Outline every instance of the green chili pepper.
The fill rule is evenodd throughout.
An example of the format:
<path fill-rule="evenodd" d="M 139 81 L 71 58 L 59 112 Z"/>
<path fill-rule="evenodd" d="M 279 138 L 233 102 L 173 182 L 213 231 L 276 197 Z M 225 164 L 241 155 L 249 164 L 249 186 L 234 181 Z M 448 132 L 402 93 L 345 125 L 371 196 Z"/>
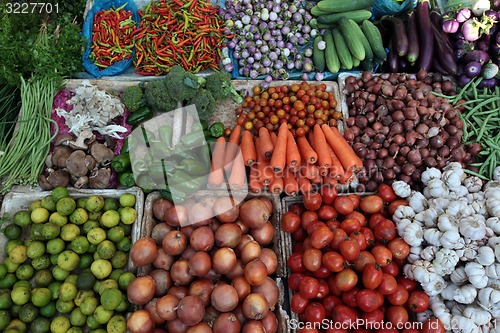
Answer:
<path fill-rule="evenodd" d="M 161 141 L 168 147 L 172 147 L 172 141 L 173 129 L 170 125 L 166 124 L 168 125 L 164 125 L 159 128 L 158 133 Z"/>
<path fill-rule="evenodd" d="M 202 127 L 202 129 L 206 129 L 210 128 L 208 126 L 208 122 L 205 120 L 200 120 L 200 123 Z"/>
<path fill-rule="evenodd" d="M 209 129 L 211 136 L 217 138 L 221 137 L 224 133 L 225 127 L 221 122 L 216 122 L 218 123 L 214 123 Z"/>
<path fill-rule="evenodd" d="M 131 187 L 135 186 L 135 181 L 134 176 L 132 172 L 124 172 L 126 173 L 122 173 L 119 177 L 119 183 L 123 186 L 127 187 Z"/>
<path fill-rule="evenodd" d="M 128 152 L 123 154 L 122 154 L 113 158 L 111 162 L 112 167 L 116 172 L 121 173 L 130 168 L 131 166 L 130 156 Z"/>
<path fill-rule="evenodd" d="M 185 159 L 181 162 L 180 166 L 176 166 L 176 168 L 183 171 L 187 174 L 191 176 L 201 176 L 208 173 L 208 171 L 207 166 L 203 163 L 197 160 L 191 159 Z"/>
<path fill-rule="evenodd" d="M 140 109 L 129 116 L 126 121 L 128 125 L 136 126 L 143 122 L 148 120 L 152 118 L 153 117 L 153 113 L 151 109 L 147 106 Z"/>
<path fill-rule="evenodd" d="M 122 148 L 120 152 L 120 154 L 128 153 L 129 151 L 129 137 L 127 137 L 126 139 L 125 137 Z"/>

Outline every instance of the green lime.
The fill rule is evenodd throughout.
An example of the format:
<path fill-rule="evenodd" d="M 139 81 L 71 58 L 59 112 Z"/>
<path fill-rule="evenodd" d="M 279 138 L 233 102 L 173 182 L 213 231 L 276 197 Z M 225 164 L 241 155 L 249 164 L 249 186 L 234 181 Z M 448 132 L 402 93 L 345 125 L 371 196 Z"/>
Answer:
<path fill-rule="evenodd" d="M 57 206 L 57 213 L 58 211 L 61 215 L 68 216 L 76 209 L 76 204 L 75 200 L 69 197 L 67 197 L 60 199 L 57 203 L 56 208 Z"/>
<path fill-rule="evenodd" d="M 97 280 L 94 285 L 93 290 L 94 292 L 99 293 L 100 289 L 101 281 Z"/>
<path fill-rule="evenodd" d="M 51 301 L 46 305 L 40 308 L 40 313 L 43 317 L 47 318 L 51 318 L 54 317 L 57 312 L 56 306 L 56 302 L 55 301 Z"/>
<path fill-rule="evenodd" d="M 27 303 L 22 306 L 19 312 L 19 319 L 25 323 L 30 323 L 34 321 L 38 316 L 39 314 L 39 310 L 36 306 L 31 303 Z"/>
<path fill-rule="evenodd" d="M 102 212 L 100 211 L 98 212 L 89 212 L 88 219 L 94 221 L 99 221 L 102 214 Z"/>
<path fill-rule="evenodd" d="M 50 261 L 52 265 L 57 265 L 57 262 L 59 254 L 52 254 L 50 257 Z"/>
<path fill-rule="evenodd" d="M 15 246 L 20 245 L 25 245 L 26 247 L 26 244 L 21 241 L 22 240 L 16 239 L 14 240 L 9 240 L 5 246 L 5 253 L 10 253 Z"/>
<path fill-rule="evenodd" d="M 48 195 L 41 200 L 41 207 L 46 209 L 50 212 L 54 212 L 56 209 L 56 202 L 52 196 L 50 195 Z"/>
<path fill-rule="evenodd" d="M 83 302 L 86 298 L 93 298 L 95 297 L 95 293 L 91 290 L 79 290 L 74 300 L 76 306 L 80 307 Z"/>
<path fill-rule="evenodd" d="M 119 289 L 115 288 L 110 288 L 112 289 L 108 289 L 104 290 L 102 294 L 101 293 L 100 301 L 104 309 L 107 310 L 112 311 L 116 309 L 120 304 L 122 300 L 123 296 L 122 292 Z"/>
<path fill-rule="evenodd" d="M 70 319 L 71 325 L 76 326 L 84 326 L 86 322 L 87 316 L 83 314 L 80 308 L 74 308 L 70 315 Z"/>
<path fill-rule="evenodd" d="M 27 325 L 19 319 L 13 319 L 6 328 L 3 332 L 6 333 L 26 333 L 27 331 Z"/>
<path fill-rule="evenodd" d="M 0 279 L 0 289 L 10 288 L 16 283 L 17 279 L 14 273 L 7 273 L 3 279 Z"/>
<path fill-rule="evenodd" d="M 10 322 L 11 318 L 9 311 L 5 310 L 0 310 L 0 331 L 2 331 L 7 327 Z"/>
<path fill-rule="evenodd" d="M 21 305 L 13 304 L 11 308 L 10 309 L 10 313 L 13 318 L 18 318 L 19 316 L 19 312 L 22 306 Z"/>
<path fill-rule="evenodd" d="M 78 198 L 76 202 L 77 202 L 77 208 L 82 208 L 86 209 L 87 197 L 81 197 L 83 198 Z"/>
<path fill-rule="evenodd" d="M 103 208 L 104 211 L 115 210 L 117 210 L 118 209 L 120 204 L 118 200 L 114 198 L 106 198 L 105 201 Z"/>
<path fill-rule="evenodd" d="M 84 271 L 86 272 L 83 272 L 78 276 L 77 283 L 76 283 L 79 289 L 84 290 L 91 290 L 94 286 L 96 279 L 94 275 L 90 272 L 88 271 Z"/>
<path fill-rule="evenodd" d="M 111 279 L 118 282 L 119 278 L 124 272 L 122 269 L 114 269 L 110 275 L 110 279 Z"/>
<path fill-rule="evenodd" d="M 71 241 L 71 248 L 75 253 L 79 254 L 83 254 L 87 251 L 90 244 L 89 243 L 89 242 L 85 236 L 77 236 L 76 238 Z"/>
<path fill-rule="evenodd" d="M 79 256 L 74 252 L 70 250 L 66 250 L 66 251 L 61 252 L 58 257 L 58 266 L 65 270 L 69 272 L 77 268 L 79 264 Z"/>
<path fill-rule="evenodd" d="M 22 229 L 19 225 L 13 224 L 9 224 L 4 230 L 3 232 L 8 239 L 11 240 L 19 239 L 22 233 Z"/>
<path fill-rule="evenodd" d="M 30 235 L 31 240 L 37 240 L 46 241 L 42 234 L 44 225 L 45 224 L 41 223 L 39 224 L 35 224 L 30 227 Z"/>
<path fill-rule="evenodd" d="M 120 203 L 122 207 L 132 207 L 134 206 L 136 202 L 136 198 L 135 195 L 128 193 L 124 193 L 126 194 L 121 195 L 119 199 Z"/>
<path fill-rule="evenodd" d="M 70 222 L 75 223 L 73 224 L 81 225 L 88 221 L 88 215 L 87 211 L 83 208 L 78 208 L 70 214 Z"/>
<path fill-rule="evenodd" d="M 68 318 L 64 316 L 56 316 L 52 321 L 50 327 L 51 332 L 54 333 L 65 333 L 70 329 L 71 325 L 69 318 Z"/>
<path fill-rule="evenodd" d="M 46 318 L 41 317 L 37 317 L 32 323 L 30 327 L 32 333 L 45 333 L 50 332 L 50 320 Z"/>
<path fill-rule="evenodd" d="M 46 223 L 45 223 L 43 228 L 42 231 L 42 235 L 46 240 L 50 240 L 54 239 L 58 237 L 61 231 L 61 227 L 54 223 L 50 222 Z"/>
<path fill-rule="evenodd" d="M 112 263 L 113 268 L 122 268 L 126 267 L 128 259 L 128 255 L 123 252 L 119 251 L 117 251 L 111 260 L 111 265 Z"/>
<path fill-rule="evenodd" d="M 60 214 L 61 213 L 55 212 L 51 214 L 49 218 L 49 222 L 54 223 L 59 226 L 61 227 L 68 223 L 68 217 Z"/>
<path fill-rule="evenodd" d="M 117 211 L 113 210 L 108 210 L 102 214 L 99 221 L 101 225 L 107 228 L 111 228 L 117 226 L 120 222 L 120 215 Z"/>
<path fill-rule="evenodd" d="M 129 284 L 136 278 L 134 274 L 130 272 L 126 272 L 122 274 L 119 279 L 118 282 L 119 285 L 122 290 L 126 290 Z"/>
<path fill-rule="evenodd" d="M 73 284 L 66 282 L 64 282 L 64 283 L 60 285 L 58 292 L 58 299 L 64 301 L 68 301 L 73 300 L 76 296 L 78 291 L 77 287 Z"/>
<path fill-rule="evenodd" d="M 21 264 L 16 271 L 16 277 L 20 280 L 27 280 L 31 279 L 34 275 L 35 271 L 33 267 L 29 264 Z"/>
<path fill-rule="evenodd" d="M 89 297 L 84 299 L 80 306 L 80 310 L 81 309 L 83 314 L 88 315 L 92 315 L 99 304 L 97 299 L 93 297 Z"/>
<path fill-rule="evenodd" d="M 13 217 L 13 222 L 17 225 L 21 227 L 27 227 L 32 224 L 31 217 L 31 212 L 27 210 L 22 210 L 17 212 L 16 212 Z"/>
<path fill-rule="evenodd" d="M 125 235 L 126 236 L 130 236 L 131 234 L 133 225 L 129 224 L 131 225 L 123 224 L 125 223 L 120 223 L 118 226 L 122 228 L 123 228 Z"/>
<path fill-rule="evenodd" d="M 94 314 L 95 318 L 98 323 L 102 325 L 107 323 L 111 318 L 113 314 L 113 311 L 107 310 L 101 305 L 95 309 Z"/>
<path fill-rule="evenodd" d="M 117 247 L 118 250 L 124 252 L 129 252 L 132 246 L 131 240 L 128 238 L 126 237 L 124 238 L 118 242 Z"/>
<path fill-rule="evenodd" d="M 80 235 L 80 229 L 77 225 L 73 224 L 65 224 L 61 229 L 60 237 L 65 241 L 70 242 L 78 236 Z"/>
<path fill-rule="evenodd" d="M 41 206 L 41 200 L 37 200 L 30 204 L 29 208 L 28 206 L 28 211 L 31 212 L 35 210 L 36 208 L 40 208 Z"/>
<path fill-rule="evenodd" d="M 129 302 L 126 297 L 123 297 L 122 301 L 118 307 L 116 308 L 116 312 L 130 312 L 134 310 L 131 308 L 131 304 Z"/>
<path fill-rule="evenodd" d="M 52 273 L 54 277 L 57 281 L 64 281 L 70 274 L 70 272 L 58 266 L 54 266 Z"/>
<path fill-rule="evenodd" d="M 43 270 L 49 268 L 51 264 L 50 260 L 50 256 L 47 254 L 43 255 L 43 256 L 32 260 L 31 264 L 35 270 Z"/>
<path fill-rule="evenodd" d="M 15 272 L 19 266 L 19 264 L 15 263 L 8 257 L 4 259 L 3 264 L 4 264 L 6 268 L 8 273 L 15 273 Z"/>
<path fill-rule="evenodd" d="M 41 257 L 45 252 L 45 245 L 43 242 L 39 241 L 32 241 L 27 248 L 27 254 L 28 258 L 33 259 Z"/>
<path fill-rule="evenodd" d="M 10 290 L 4 289 L 2 290 L 0 290 L 0 310 L 5 310 L 10 308 L 13 304 L 12 297 L 11 299 L 11 294 Z"/>
<path fill-rule="evenodd" d="M 26 246 L 22 245 L 15 245 L 8 254 L 11 261 L 16 264 L 20 264 L 24 262 L 28 259 Z"/>
<path fill-rule="evenodd" d="M 66 313 L 70 313 L 75 307 L 73 300 L 65 301 L 58 299 L 56 302 L 56 308 L 58 312 L 66 314 Z"/>
<path fill-rule="evenodd" d="M 107 238 L 113 242 L 116 243 L 120 242 L 123 238 L 124 238 L 125 234 L 124 230 L 120 227 L 116 226 L 117 227 L 113 227 L 107 231 Z"/>
<path fill-rule="evenodd" d="M 13 289 L 11 293 L 12 302 L 18 305 L 23 305 L 29 302 L 31 298 L 31 291 L 28 287 L 18 286 Z"/>
<path fill-rule="evenodd" d="M 110 262 L 106 260 L 101 259 L 97 259 L 99 260 L 94 261 L 91 266 L 91 271 L 94 276 L 98 279 L 102 280 L 110 275 L 112 270 L 112 266 Z"/>
<path fill-rule="evenodd" d="M 104 240 L 98 244 L 97 248 L 97 252 L 99 255 L 101 259 L 111 259 L 116 253 L 116 248 L 113 242 L 112 242 L 108 240 Z"/>
<path fill-rule="evenodd" d="M 52 294 L 49 288 L 35 288 L 32 292 L 31 297 L 31 301 L 35 306 L 40 307 L 46 306 L 52 299 Z"/>
<path fill-rule="evenodd" d="M 83 329 L 80 327 L 72 327 L 65 333 L 84 333 Z"/>
<path fill-rule="evenodd" d="M 105 290 L 112 289 L 117 289 L 118 287 L 118 283 L 114 280 L 110 279 L 106 279 L 106 280 L 100 282 L 97 288 L 97 292 L 100 296 Z"/>
<path fill-rule="evenodd" d="M 99 328 L 101 329 L 91 330 L 90 329 L 89 333 L 107 333 L 105 329 Z"/>
<path fill-rule="evenodd" d="M 7 269 L 6 265 L 2 263 L 1 265 L 0 263 L 0 279 L 4 278 L 5 277 L 7 273 Z"/>
<path fill-rule="evenodd" d="M 32 286 L 30 282 L 30 281 L 23 280 L 19 280 L 13 285 L 12 289 L 18 287 L 25 287 L 29 289 L 30 291 L 32 290 Z"/>
<path fill-rule="evenodd" d="M 108 323 L 106 328 L 108 333 L 125 333 L 127 330 L 127 323 L 126 318 L 120 315 L 116 315 L 112 317 Z"/>
<path fill-rule="evenodd" d="M 57 202 L 63 198 L 69 197 L 69 193 L 68 189 L 64 187 L 58 186 L 53 189 L 51 193 L 52 196 L 56 203 Z"/>
<path fill-rule="evenodd" d="M 87 319 L 86 324 L 89 328 L 90 329 L 96 329 L 100 327 L 100 325 L 97 321 L 94 315 L 92 314 L 93 315 L 88 315 Z"/>
<path fill-rule="evenodd" d="M 53 281 L 48 287 L 49 290 L 51 291 L 52 299 L 57 299 L 58 297 L 58 292 L 59 288 L 62 284 L 62 282 L 60 281 Z"/>
<path fill-rule="evenodd" d="M 135 209 L 131 207 L 125 207 L 121 210 L 120 215 L 121 222 L 127 225 L 131 225 L 136 220 L 136 216 L 137 214 Z"/>
<path fill-rule="evenodd" d="M 102 259 L 97 252 L 94 252 L 94 253 L 93 257 L 94 261 L 100 259 Z"/>
<path fill-rule="evenodd" d="M 95 228 L 99 228 L 100 226 L 99 222 L 92 220 L 87 220 L 89 221 L 85 222 L 82 228 L 82 230 L 84 234 L 88 234 L 89 231 Z"/>
<path fill-rule="evenodd" d="M 85 253 L 80 256 L 80 260 L 79 267 L 82 269 L 90 268 L 91 265 L 93 261 L 92 255 L 89 253 Z"/>
<path fill-rule="evenodd" d="M 91 244 L 96 244 L 96 245 L 100 243 L 104 240 L 106 239 L 106 232 L 101 228 L 97 228 L 90 230 L 87 235 L 87 238 Z"/>
<path fill-rule="evenodd" d="M 44 223 L 48 221 L 50 214 L 48 210 L 42 207 L 34 209 L 31 213 L 31 218 L 32 222 L 37 224 L 42 223 Z"/>
<path fill-rule="evenodd" d="M 64 281 L 64 282 L 68 282 L 73 284 L 76 285 L 79 275 L 77 274 L 72 274 L 68 276 Z"/>
<path fill-rule="evenodd" d="M 105 201 L 103 197 L 99 195 L 91 195 L 87 200 L 86 207 L 89 212 L 99 212 L 104 206 Z"/>
<path fill-rule="evenodd" d="M 66 245 L 63 239 L 59 238 L 57 238 L 48 241 L 46 247 L 47 252 L 51 254 L 57 254 L 61 253 L 64 249 Z M 64 226 L 63 229 L 64 231 Z"/>
<path fill-rule="evenodd" d="M 46 287 L 50 285 L 53 281 L 53 277 L 51 272 L 47 269 L 36 271 L 34 281 L 36 286 L 39 287 Z"/>
<path fill-rule="evenodd" d="M 89 246 L 89 247 L 87 251 L 88 254 L 92 254 L 96 252 L 97 250 L 97 244 L 92 244 L 92 242 Z"/>

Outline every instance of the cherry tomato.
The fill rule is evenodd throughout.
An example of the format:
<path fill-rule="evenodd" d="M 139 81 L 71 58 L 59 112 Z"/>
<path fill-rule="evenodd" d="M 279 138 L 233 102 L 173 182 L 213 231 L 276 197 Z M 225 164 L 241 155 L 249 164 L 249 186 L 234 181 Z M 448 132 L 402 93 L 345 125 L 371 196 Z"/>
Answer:
<path fill-rule="evenodd" d="M 322 202 L 322 198 L 320 193 L 316 192 L 312 193 L 308 193 L 304 195 L 303 199 L 303 203 L 305 208 L 310 211 L 317 211 L 321 206 Z"/>
<path fill-rule="evenodd" d="M 304 312 L 305 308 L 309 304 L 309 300 L 301 296 L 300 293 L 295 293 L 292 297 L 290 305 L 292 311 L 299 314 Z"/>
<path fill-rule="evenodd" d="M 408 328 L 406 328 L 400 331 L 402 333 L 420 333 L 420 331 L 416 329 Z"/>
<path fill-rule="evenodd" d="M 324 266 L 321 266 L 318 270 L 312 273 L 313 276 L 319 279 L 325 279 L 331 276 L 332 274 L 332 273 L 329 269 Z"/>
<path fill-rule="evenodd" d="M 340 228 L 338 228 L 333 231 L 334 237 L 334 238 L 330 244 L 330 248 L 333 250 L 338 251 L 340 243 L 347 237 L 347 233 L 342 229 Z"/>
<path fill-rule="evenodd" d="M 386 219 L 385 215 L 381 213 L 375 213 L 370 216 L 368 223 L 369 228 L 373 230 L 379 222 L 385 219 Z"/>
<path fill-rule="evenodd" d="M 368 330 L 363 328 L 355 328 L 357 329 L 353 329 L 352 332 L 353 333 L 372 333 Z"/>
<path fill-rule="evenodd" d="M 313 272 L 317 270 L 321 267 L 322 261 L 322 254 L 321 250 L 314 248 L 309 248 L 304 252 L 303 257 L 303 263 L 305 268 L 310 271 Z"/>
<path fill-rule="evenodd" d="M 355 231 L 349 235 L 349 238 L 356 240 L 358 243 L 360 250 L 365 250 L 367 247 L 367 242 L 365 236 L 360 232 Z"/>
<path fill-rule="evenodd" d="M 338 217 L 338 213 L 337 212 L 331 205 L 323 204 L 319 209 L 317 213 L 320 220 L 325 221 L 333 219 L 335 219 Z"/>
<path fill-rule="evenodd" d="M 306 268 L 304 267 L 303 258 L 303 254 L 301 253 L 293 253 L 288 259 L 288 265 L 292 271 L 293 272 L 301 272 L 301 273 L 305 272 Z"/>
<path fill-rule="evenodd" d="M 395 200 L 397 196 L 391 186 L 386 184 L 380 184 L 378 190 L 378 195 L 382 198 L 384 202 L 389 203 Z"/>
<path fill-rule="evenodd" d="M 319 285 L 319 290 L 317 296 L 314 298 L 321 300 L 325 298 L 329 295 L 329 288 L 327 283 L 324 279 L 320 279 L 319 281 L 318 279 Z"/>
<path fill-rule="evenodd" d="M 390 216 L 394 215 L 395 210 L 401 205 L 408 206 L 409 204 L 406 200 L 402 199 L 398 199 L 391 202 L 388 207 L 388 212 Z"/>
<path fill-rule="evenodd" d="M 281 223 L 282 230 L 288 233 L 293 233 L 297 231 L 301 226 L 301 220 L 300 216 L 290 211 L 288 211 L 282 216 Z"/>
<path fill-rule="evenodd" d="M 426 293 L 422 291 L 417 290 L 412 292 L 411 293 L 407 302 L 409 309 L 413 312 L 418 313 L 423 312 L 428 309 L 429 303 L 429 297 Z"/>
<path fill-rule="evenodd" d="M 370 228 L 364 227 L 362 227 L 360 231 L 365 237 L 367 245 L 367 248 L 369 248 L 374 245 L 375 245 L 375 237 L 373 232 Z"/>
<path fill-rule="evenodd" d="M 291 273 L 288 279 L 288 284 L 290 289 L 294 291 L 298 291 L 299 289 L 300 284 L 301 280 L 306 276 L 302 273 L 293 272 L 295 273 Z"/>
<path fill-rule="evenodd" d="M 341 222 L 340 227 L 342 229 L 348 234 L 350 234 L 353 232 L 360 231 L 361 229 L 361 224 L 358 219 L 352 218 L 346 218 Z"/>
<path fill-rule="evenodd" d="M 385 273 L 383 273 L 383 278 L 381 283 L 377 289 L 382 295 L 390 295 L 396 292 L 398 284 L 393 276 L 389 274 Z"/>
<path fill-rule="evenodd" d="M 407 259 L 401 259 L 393 258 L 392 261 L 396 264 L 397 264 L 399 268 L 403 268 L 408 262 Z"/>
<path fill-rule="evenodd" d="M 361 291 L 361 288 L 357 287 L 355 287 L 350 290 L 346 292 L 343 293 L 341 297 L 344 304 L 349 306 L 352 307 L 357 307 L 356 294 Z"/>
<path fill-rule="evenodd" d="M 334 233 L 325 225 L 320 227 L 313 232 L 310 237 L 312 246 L 318 249 L 322 249 L 326 247 L 330 244 L 334 237 Z"/>
<path fill-rule="evenodd" d="M 305 209 L 305 207 L 301 204 L 295 203 L 297 204 L 294 204 L 290 205 L 288 211 L 300 216 L 304 213 Z"/>
<path fill-rule="evenodd" d="M 392 260 L 392 255 L 391 251 L 384 246 L 382 245 L 375 245 L 371 250 L 372 255 L 374 256 L 377 264 L 381 267 L 383 267 L 389 264 Z"/>
<path fill-rule="evenodd" d="M 360 206 L 361 198 L 359 195 L 355 194 L 350 194 L 346 196 L 352 201 L 354 206 L 353 209 L 353 210 L 357 210 Z"/>
<path fill-rule="evenodd" d="M 386 327 L 389 325 L 386 325 L 385 328 L 378 329 L 373 331 L 375 333 L 399 333 L 399 331 L 394 327 Z"/>
<path fill-rule="evenodd" d="M 322 186 L 321 189 L 321 193 L 324 206 L 325 205 L 332 205 L 334 201 L 338 196 L 338 192 L 336 187 L 334 186 Z"/>
<path fill-rule="evenodd" d="M 312 277 L 305 276 L 300 282 L 299 287 L 299 292 L 302 297 L 306 299 L 312 299 L 316 297 L 319 291 L 319 287 L 320 287 L 318 280 Z"/>
<path fill-rule="evenodd" d="M 395 326 L 399 323 L 404 323 L 408 322 L 409 316 L 407 311 L 403 306 L 397 305 L 399 306 L 391 306 L 386 309 L 384 314 L 387 321 L 391 323 Z"/>
<path fill-rule="evenodd" d="M 362 272 L 362 278 L 363 286 L 368 289 L 375 289 L 379 286 L 382 281 L 383 275 L 383 273 L 380 267 L 374 264 L 369 264 L 364 267 L 364 269 Z"/>
<path fill-rule="evenodd" d="M 325 267 L 332 272 L 336 273 L 341 271 L 343 270 L 345 265 L 346 265 L 344 257 L 337 252 L 333 251 L 330 251 L 325 253 L 322 257 L 322 262 L 324 267 Z"/>
<path fill-rule="evenodd" d="M 358 313 L 352 308 L 348 306 L 344 305 L 339 305 L 335 307 L 332 315 L 332 319 L 334 322 L 338 322 L 345 325 L 350 325 L 356 323 L 356 321 L 358 317 Z"/>
<path fill-rule="evenodd" d="M 307 321 L 313 323 L 321 323 L 326 317 L 326 313 L 325 309 L 321 303 L 317 302 L 313 302 L 313 303 L 308 304 L 305 310 L 305 316 Z"/>
<path fill-rule="evenodd" d="M 307 228 L 312 222 L 317 221 L 318 221 L 318 215 L 316 212 L 312 211 L 305 211 L 301 216 L 301 224 L 302 228 L 307 229 Z"/>
<path fill-rule="evenodd" d="M 374 257 L 370 252 L 366 251 L 360 251 L 358 258 L 354 261 L 353 266 L 354 264 L 354 269 L 358 272 L 363 272 L 364 268 L 369 264 L 375 264 L 376 262 Z"/>
<path fill-rule="evenodd" d="M 334 201 L 334 207 L 335 209 L 339 214 L 346 215 L 350 213 L 354 210 L 354 205 L 352 200 L 345 196 L 338 196 Z"/>
<path fill-rule="evenodd" d="M 384 313 L 378 308 L 374 310 L 369 312 L 362 312 L 361 314 L 361 318 L 367 326 L 369 325 L 373 325 L 377 323 L 381 323 L 384 319 Z"/>
<path fill-rule="evenodd" d="M 390 251 L 391 251 L 393 258 L 394 259 L 406 259 L 408 256 L 410 252 L 410 247 L 403 239 L 399 238 L 395 238 L 389 242 L 387 246 Z"/>
<path fill-rule="evenodd" d="M 362 311 L 367 312 L 373 311 L 379 307 L 379 298 L 376 291 L 369 289 L 364 289 L 360 291 L 355 295 L 357 305 Z"/>
<path fill-rule="evenodd" d="M 376 239 L 383 242 L 384 243 L 386 243 L 392 240 L 396 237 L 396 228 L 394 224 L 391 220 L 387 219 L 384 219 L 378 223 L 374 229 L 374 234 Z"/>
<path fill-rule="evenodd" d="M 354 261 L 359 256 L 360 250 L 359 245 L 357 241 L 353 239 L 348 238 L 340 242 L 339 247 L 340 254 L 347 260 L 350 261 Z"/>
<path fill-rule="evenodd" d="M 326 315 L 329 317 L 331 317 L 333 312 L 334 307 L 343 304 L 342 300 L 338 297 L 333 295 L 328 295 L 330 296 L 325 297 L 322 302 L 324 306 L 326 311 Z"/>
<path fill-rule="evenodd" d="M 363 198 L 360 203 L 360 207 L 362 211 L 368 214 L 373 214 L 382 211 L 384 206 L 383 205 L 383 201 L 381 197 L 377 195 L 370 195 Z"/>
<path fill-rule="evenodd" d="M 382 268 L 382 271 L 385 273 L 391 274 L 392 276 L 397 277 L 399 273 L 399 267 L 393 260 L 392 262 Z"/>
<path fill-rule="evenodd" d="M 367 221 L 365 216 L 360 212 L 356 211 L 354 211 L 349 214 L 345 216 L 346 219 L 351 218 L 357 219 L 360 222 L 361 226 L 366 226 Z"/>
<path fill-rule="evenodd" d="M 410 293 L 414 291 L 418 288 L 418 285 L 416 281 L 409 279 L 403 276 L 399 276 L 397 279 L 397 283 L 404 286 L 409 293 L 410 291 Z"/>
<path fill-rule="evenodd" d="M 421 333 L 444 333 L 447 331 L 446 330 L 443 324 L 439 319 L 435 318 L 429 318 L 426 322 L 425 321 L 421 330 Z"/>
<path fill-rule="evenodd" d="M 312 246 L 311 242 L 310 237 L 306 237 L 303 242 L 302 244 L 303 250 L 304 251 L 308 249 L 312 248 Z"/>
<path fill-rule="evenodd" d="M 405 287 L 401 285 L 397 285 L 395 292 L 387 297 L 387 300 L 393 305 L 401 305 L 405 304 L 408 300 L 409 296 L 409 294 Z"/>
<path fill-rule="evenodd" d="M 358 281 L 358 277 L 356 273 L 352 270 L 348 268 L 340 272 L 335 275 L 334 280 L 335 278 L 335 283 L 338 289 L 341 291 L 345 292 L 351 290 L 356 285 Z"/>

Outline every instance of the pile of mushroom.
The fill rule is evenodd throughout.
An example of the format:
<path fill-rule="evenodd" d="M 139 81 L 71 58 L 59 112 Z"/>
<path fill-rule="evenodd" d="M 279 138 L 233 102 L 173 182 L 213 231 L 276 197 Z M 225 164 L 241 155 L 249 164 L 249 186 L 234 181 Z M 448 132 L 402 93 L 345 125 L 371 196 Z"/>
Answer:
<path fill-rule="evenodd" d="M 73 186 L 76 188 L 82 188 L 103 189 L 107 188 L 111 177 L 111 171 L 110 164 L 114 155 L 113 151 L 104 144 L 98 143 L 94 134 L 89 130 L 83 130 L 77 138 L 69 134 L 61 135 L 55 142 L 55 146 L 53 152 L 49 154 L 46 160 L 46 172 L 39 177 L 39 184 L 43 190 L 51 190 L 55 187 L 60 186 Z"/>

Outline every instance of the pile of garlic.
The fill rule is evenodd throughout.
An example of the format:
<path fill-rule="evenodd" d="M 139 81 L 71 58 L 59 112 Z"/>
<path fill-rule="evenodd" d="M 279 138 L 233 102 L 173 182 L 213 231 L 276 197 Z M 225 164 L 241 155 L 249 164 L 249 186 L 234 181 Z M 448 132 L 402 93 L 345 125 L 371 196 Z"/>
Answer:
<path fill-rule="evenodd" d="M 397 195 L 406 199 L 410 205 L 398 207 L 393 218 L 397 226 L 398 233 L 411 247 L 408 263 L 403 270 L 406 276 L 421 283 L 423 288 L 430 297 L 430 310 L 419 315 L 419 320 L 423 321 L 433 315 L 442 321 L 448 332 L 500 332 L 500 328 L 495 325 L 500 322 L 500 180 L 489 181 L 484 187 L 480 178 L 473 176 L 467 176 L 459 163 L 450 163 L 441 171 L 435 168 L 431 168 L 422 173 L 421 179 L 425 186 L 423 192 L 412 191 L 407 183 L 396 181 L 392 185 Z M 500 174 L 500 168 L 496 174 Z"/>

